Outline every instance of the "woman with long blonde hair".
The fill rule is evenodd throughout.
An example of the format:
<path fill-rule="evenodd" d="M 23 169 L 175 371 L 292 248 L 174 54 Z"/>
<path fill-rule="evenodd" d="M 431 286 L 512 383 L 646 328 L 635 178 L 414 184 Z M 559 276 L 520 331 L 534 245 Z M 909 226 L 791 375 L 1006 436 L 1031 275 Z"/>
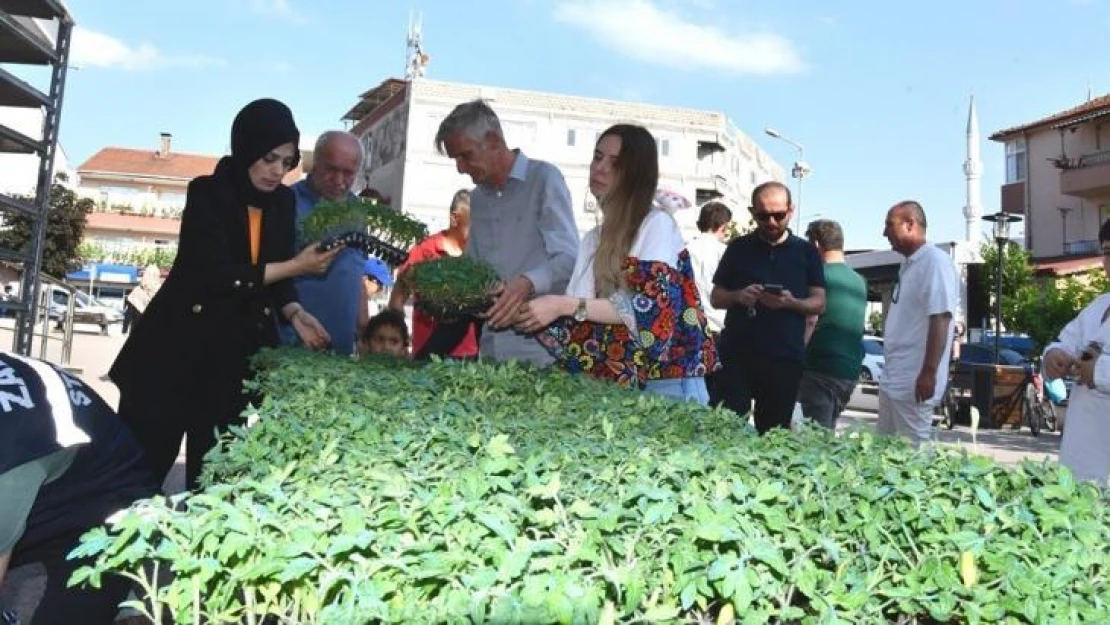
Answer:
<path fill-rule="evenodd" d="M 655 138 L 644 127 L 620 123 L 607 129 L 598 139 L 590 167 L 590 191 L 597 197 L 603 216 L 602 223 L 585 235 L 566 295 L 541 296 L 522 306 L 515 324 L 519 331 L 535 334 L 556 360 L 558 365 L 571 372 L 581 372 L 669 396 L 706 403 L 708 399 L 703 376 L 717 368 L 716 346 L 709 336 L 690 261 L 677 225 L 668 213 L 652 205 L 659 179 L 658 154 Z"/>

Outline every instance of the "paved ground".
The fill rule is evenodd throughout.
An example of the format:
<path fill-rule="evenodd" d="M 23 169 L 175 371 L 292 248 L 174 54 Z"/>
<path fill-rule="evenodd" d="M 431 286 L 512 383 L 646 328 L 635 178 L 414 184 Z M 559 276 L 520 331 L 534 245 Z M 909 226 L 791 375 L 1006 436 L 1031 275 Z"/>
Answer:
<path fill-rule="evenodd" d="M 940 428 L 934 429 L 935 440 L 942 443 L 966 446 L 972 452 L 990 456 L 1002 463 L 1013 464 L 1028 459 L 1039 461 L 1045 458 L 1057 461 L 1061 434 L 1043 432 L 1035 438 L 1027 428 L 1021 430 L 1005 429 L 981 429 L 974 433 L 967 427 L 958 425 L 951 430 Z M 858 424 L 873 427 L 876 421 L 877 395 L 862 392 L 858 387 L 847 410 L 838 421 L 838 430 Z M 1057 414 L 1063 418 L 1067 415 L 1063 408 L 1057 408 Z"/>

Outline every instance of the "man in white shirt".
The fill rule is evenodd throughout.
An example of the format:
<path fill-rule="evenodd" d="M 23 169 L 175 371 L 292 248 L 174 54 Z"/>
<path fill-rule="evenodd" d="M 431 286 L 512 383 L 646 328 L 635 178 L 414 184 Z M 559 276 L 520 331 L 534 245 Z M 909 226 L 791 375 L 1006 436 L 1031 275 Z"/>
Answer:
<path fill-rule="evenodd" d="M 713 332 L 719 334 L 724 324 L 725 310 L 713 308 L 710 304 L 710 296 L 713 286 L 712 280 L 720 260 L 727 247 L 726 241 L 728 226 L 732 219 L 732 211 L 722 203 L 713 201 L 702 206 L 697 223 L 700 233 L 689 242 L 687 246 L 702 306 L 708 321 L 709 329 Z"/>
<path fill-rule="evenodd" d="M 907 200 L 894 205 L 887 214 L 884 233 L 894 250 L 906 257 L 900 269 L 884 324 L 884 369 L 879 392 L 878 431 L 884 434 L 905 436 L 917 446 L 931 438 L 932 415 L 947 387 L 953 318 L 958 302 L 955 267 L 950 257 L 926 240 L 927 223 L 924 210 L 918 202 Z"/>
<path fill-rule="evenodd" d="M 1072 374 L 1077 377 L 1068 401 L 1067 426 L 1064 432 L 1059 455 L 1060 463 L 1070 468 L 1078 479 L 1093 480 L 1104 486 L 1110 481 L 1110 379 L 1110 293 L 1106 293 L 1097 298 L 1063 329 L 1055 341 L 1046 348 L 1043 359 L 1046 377 L 1051 380 Z M 1110 276 L 1110 219 L 1101 224 L 1099 239 L 1104 271 Z"/>
<path fill-rule="evenodd" d="M 715 338 L 719 336 L 724 324 L 726 310 L 714 308 L 711 304 L 710 298 L 713 288 L 713 279 L 721 258 L 727 248 L 725 241 L 732 216 L 731 210 L 721 202 L 713 201 L 702 206 L 697 222 L 700 233 L 686 245 L 689 254 L 702 308 L 706 316 L 708 329 Z M 717 405 L 720 401 L 720 393 L 715 390 L 714 374 L 708 373 L 705 380 L 709 395 L 710 405 Z"/>

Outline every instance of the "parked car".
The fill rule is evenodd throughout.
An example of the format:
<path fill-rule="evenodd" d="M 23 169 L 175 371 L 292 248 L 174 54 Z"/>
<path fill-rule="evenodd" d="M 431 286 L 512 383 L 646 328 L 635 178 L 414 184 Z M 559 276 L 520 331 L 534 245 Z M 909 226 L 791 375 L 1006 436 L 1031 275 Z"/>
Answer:
<path fill-rule="evenodd" d="M 107 334 L 110 325 L 122 322 L 123 318 L 122 312 L 96 299 L 81 291 L 75 291 L 74 314 L 73 322 L 97 325 L 103 334 Z M 69 292 L 57 286 L 44 284 L 42 288 L 50 288 L 50 294 L 48 315 L 60 328 L 64 321 L 64 317 L 68 311 L 69 299 Z"/>
<path fill-rule="evenodd" d="M 862 340 L 863 348 L 864 353 L 860 371 L 860 380 L 866 382 L 879 381 L 882 376 L 884 364 L 884 354 L 883 339 L 880 337 L 865 335 Z"/>
<path fill-rule="evenodd" d="M 995 364 L 995 352 L 993 343 L 963 343 L 960 348 L 960 362 L 970 364 Z M 1020 352 L 1001 346 L 998 351 L 998 364 L 1010 366 L 1026 366 L 1032 364 Z"/>

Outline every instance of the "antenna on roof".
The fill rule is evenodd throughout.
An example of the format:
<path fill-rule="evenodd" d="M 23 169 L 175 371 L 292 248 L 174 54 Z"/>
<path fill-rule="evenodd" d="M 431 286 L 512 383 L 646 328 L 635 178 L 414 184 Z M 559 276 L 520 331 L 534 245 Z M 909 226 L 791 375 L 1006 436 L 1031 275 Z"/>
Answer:
<path fill-rule="evenodd" d="M 1087 102 L 1091 101 L 1093 98 L 1093 81 L 1089 79 L 1088 81 L 1087 96 Z"/>
<path fill-rule="evenodd" d="M 410 10 L 406 42 L 406 61 L 405 78 L 410 81 L 424 76 L 430 57 L 423 51 L 422 24 L 422 13 L 418 13 L 414 16 Z"/>

